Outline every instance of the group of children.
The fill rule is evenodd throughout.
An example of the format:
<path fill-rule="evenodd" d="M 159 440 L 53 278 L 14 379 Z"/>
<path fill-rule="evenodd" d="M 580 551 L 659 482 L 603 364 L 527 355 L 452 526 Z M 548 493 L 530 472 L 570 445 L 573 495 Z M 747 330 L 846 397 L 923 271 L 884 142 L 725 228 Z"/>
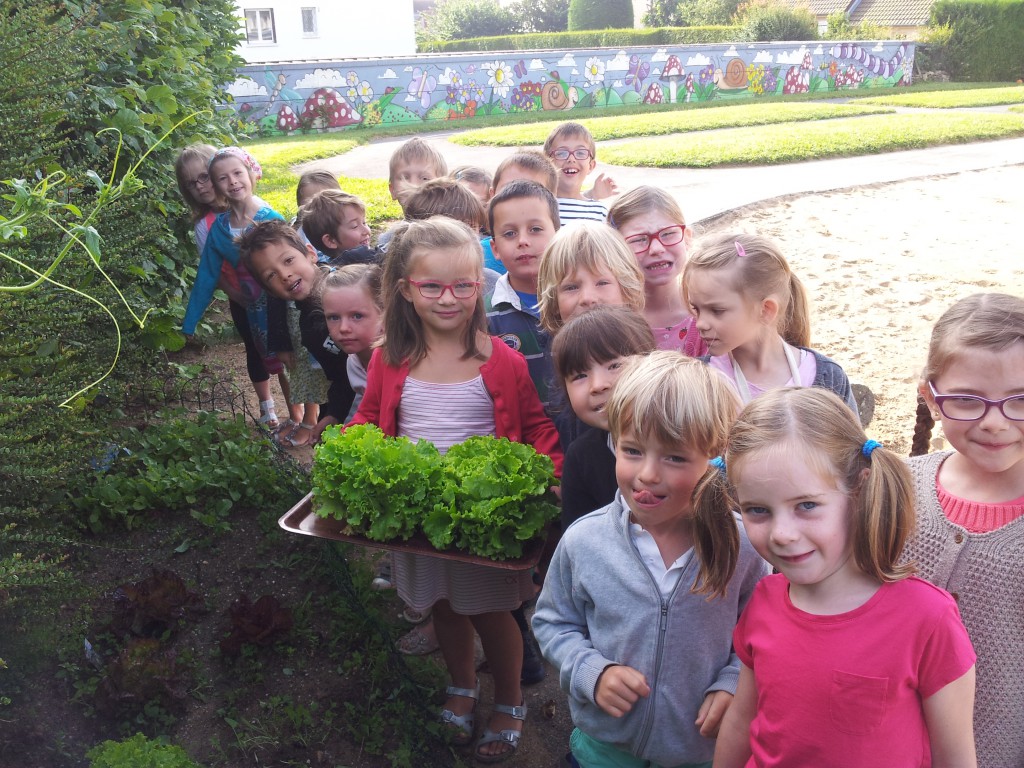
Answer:
<path fill-rule="evenodd" d="M 215 286 L 247 286 L 236 295 L 255 355 L 265 366 L 304 347 L 329 385 L 312 438 L 328 423 L 375 423 L 388 434 L 430 440 L 442 451 L 472 435 L 489 434 L 531 444 L 554 460 L 562 503 L 561 537 L 543 572 L 531 629 L 569 699 L 574 725 L 567 763 L 588 766 L 1024 766 L 1024 675 L 1015 661 L 1024 647 L 1024 299 L 983 293 L 958 302 L 936 325 L 923 375 L 916 452 L 925 452 L 936 420 L 955 451 L 904 461 L 865 436 L 843 368 L 810 347 L 809 308 L 804 288 L 772 241 L 742 232 L 707 238 L 692 255 L 691 232 L 676 201 L 660 190 L 645 186 L 620 195 L 608 210 L 598 198 L 617 191 L 607 177 L 583 194 L 597 148 L 583 125 L 566 122 L 552 133 L 542 152 L 521 151 L 506 159 L 492 177 L 472 167 L 448 172 L 443 158 L 424 140 L 408 140 L 391 157 L 390 189 L 407 216 L 373 249 L 361 202 L 333 188 L 316 192 L 301 206 L 298 232 L 262 205 L 252 192 L 259 166 L 236 147 L 211 155 L 206 171 L 184 161 L 178 177 L 187 200 L 213 186 L 206 240 L 184 330 L 191 333 Z M 451 680 L 439 715 L 453 743 L 475 745 L 474 758 L 485 764 L 514 755 L 528 714 L 523 692 L 533 648 L 522 607 L 537 596 L 532 574 L 416 555 L 394 554 L 392 580 L 410 611 L 433 613 L 434 631 Z M 494 704 L 480 734 L 474 716 L 480 691 L 473 636 L 479 635 L 494 682 Z M 282 302 L 293 316 L 289 347 L 272 302 Z"/>

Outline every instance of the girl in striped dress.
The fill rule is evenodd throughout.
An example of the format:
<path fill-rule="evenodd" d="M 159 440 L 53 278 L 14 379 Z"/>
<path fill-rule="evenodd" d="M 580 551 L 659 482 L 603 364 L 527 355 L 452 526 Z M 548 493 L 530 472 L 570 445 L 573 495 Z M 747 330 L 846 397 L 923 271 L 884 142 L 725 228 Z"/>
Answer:
<path fill-rule="evenodd" d="M 493 435 L 531 444 L 536 450 L 551 456 L 560 475 L 562 459 L 556 430 L 541 406 L 524 358 L 488 333 L 481 291 L 483 262 L 479 238 L 467 225 L 444 217 L 400 223 L 391 242 L 382 283 L 385 310 L 384 339 L 371 358 L 364 397 L 352 423 L 375 423 L 387 434 L 432 441 L 442 453 L 473 435 Z M 438 641 L 452 681 L 441 715 L 456 743 L 469 744 L 474 736 L 474 710 L 479 693 L 474 654 L 474 631 L 479 635 L 493 674 L 495 700 L 491 717 L 476 746 L 476 760 L 494 763 L 512 756 L 518 745 L 527 712 L 519 683 L 524 645 L 511 611 L 534 595 L 529 571 L 518 572 L 417 555 L 393 554 L 393 577 L 400 598 L 415 611 L 432 609 Z"/>

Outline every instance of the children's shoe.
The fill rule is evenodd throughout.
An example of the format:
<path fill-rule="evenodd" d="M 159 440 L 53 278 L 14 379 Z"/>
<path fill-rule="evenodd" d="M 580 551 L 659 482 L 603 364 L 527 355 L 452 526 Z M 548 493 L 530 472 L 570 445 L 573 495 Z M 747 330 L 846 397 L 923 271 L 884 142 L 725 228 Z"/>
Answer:
<path fill-rule="evenodd" d="M 259 405 L 261 415 L 258 421 L 259 424 L 266 427 L 273 432 L 279 428 L 280 424 L 278 417 L 274 410 L 275 406 L 273 399 L 264 401 L 260 401 Z"/>
<path fill-rule="evenodd" d="M 521 685 L 534 685 L 544 680 L 546 676 L 546 666 L 536 641 L 530 631 L 522 633 L 523 641 L 523 658 L 521 670 Z"/>
<path fill-rule="evenodd" d="M 457 715 L 447 709 L 442 710 L 440 716 L 441 722 L 447 727 L 453 743 L 458 746 L 463 746 L 468 744 L 472 741 L 475 727 L 475 708 L 480 692 L 480 685 L 478 680 L 475 689 L 468 689 L 451 686 L 446 688 L 446 696 L 459 696 L 473 699 L 473 709 L 463 715 Z"/>
<path fill-rule="evenodd" d="M 377 569 L 375 577 L 371 583 L 371 588 L 377 590 L 382 590 L 391 589 L 393 585 L 392 580 L 391 558 L 390 553 L 385 553 L 378 562 Z"/>
<path fill-rule="evenodd" d="M 514 755 L 517 750 L 522 734 L 522 725 L 519 730 L 505 729 L 498 732 L 486 729 L 477 743 L 474 756 L 477 761 L 486 764 L 494 764 L 508 759 Z M 509 715 L 517 721 L 525 722 L 527 714 L 527 707 L 524 702 L 521 706 L 510 706 L 495 703 L 492 711 Z M 489 743 L 501 742 L 509 748 L 495 754 L 482 754 L 479 749 Z"/>

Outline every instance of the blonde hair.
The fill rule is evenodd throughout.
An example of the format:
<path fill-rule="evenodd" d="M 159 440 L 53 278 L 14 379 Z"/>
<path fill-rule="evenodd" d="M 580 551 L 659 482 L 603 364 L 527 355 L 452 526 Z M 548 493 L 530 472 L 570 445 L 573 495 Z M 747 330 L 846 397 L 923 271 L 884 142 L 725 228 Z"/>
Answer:
<path fill-rule="evenodd" d="M 538 274 L 538 299 L 541 325 L 550 333 L 556 333 L 565 322 L 558 309 L 558 287 L 563 280 L 582 268 L 594 273 L 609 271 L 616 279 L 626 305 L 639 312 L 644 308 L 644 279 L 635 257 L 620 234 L 606 224 L 590 221 L 579 221 L 558 231 L 541 257 Z"/>
<path fill-rule="evenodd" d="M 1024 341 L 1024 299 L 1009 294 L 993 293 L 977 293 L 958 301 L 943 313 L 932 330 L 926 363 L 921 375 L 920 386 L 925 386 L 940 376 L 956 358 L 959 351 L 966 349 L 983 349 L 998 353 L 1019 342 Z M 911 451 L 912 456 L 926 454 L 928 450 L 934 422 L 927 403 L 919 396 L 916 422 Z"/>
<path fill-rule="evenodd" d="M 297 224 L 301 224 L 304 233 L 316 249 L 332 255 L 336 250 L 329 247 L 323 242 L 323 237 L 329 235 L 336 240 L 339 227 L 344 223 L 344 208 L 347 206 L 355 208 L 360 214 L 365 215 L 366 207 L 362 200 L 353 195 L 343 192 L 339 189 L 325 189 L 313 195 L 304 207 L 299 209 Z"/>
<path fill-rule="evenodd" d="M 652 212 L 660 213 L 672 221 L 685 226 L 686 220 L 678 203 L 674 197 L 663 190 L 652 186 L 640 186 L 621 195 L 609 209 L 608 222 L 614 229 L 619 229 L 631 220 Z"/>
<path fill-rule="evenodd" d="M 720 454 L 726 445 L 730 428 L 740 407 L 739 401 L 728 382 L 705 365 L 678 352 L 659 350 L 630 361 L 615 384 L 606 408 L 610 430 L 615 443 L 627 429 L 640 444 L 653 440 L 664 446 L 684 446 L 707 458 Z M 739 538 L 737 523 L 725 498 L 719 498 L 716 503 L 699 504 L 697 494 L 705 479 L 718 474 L 718 470 L 709 464 L 701 481 L 695 489 L 692 514 L 694 545 L 699 564 L 699 575 L 691 591 L 711 597 L 724 595 L 738 560 Z"/>
<path fill-rule="evenodd" d="M 557 143 L 563 141 L 578 137 L 581 141 L 590 151 L 592 158 L 596 160 L 596 146 L 592 136 L 587 128 L 579 122 L 567 121 L 556 126 L 546 139 L 543 149 L 545 155 L 550 155 Z"/>
<path fill-rule="evenodd" d="M 382 291 L 385 316 L 382 354 L 387 365 L 397 366 L 408 360 L 412 366 L 423 360 L 427 353 L 427 345 L 422 322 L 412 303 L 402 295 L 400 288 L 413 269 L 416 259 L 427 253 L 435 251 L 456 251 L 474 266 L 474 277 L 482 280 L 483 255 L 479 237 L 464 223 L 442 216 L 436 216 L 427 220 L 402 222 L 396 227 L 389 247 L 382 280 Z M 478 289 L 474 311 L 464 337 L 465 352 L 462 359 L 483 358 L 477 343 L 480 333 L 487 333 L 487 323 L 482 294 Z"/>
<path fill-rule="evenodd" d="M 347 265 L 329 272 L 319 281 L 315 294 L 316 305 L 322 312 L 322 300 L 324 295 L 334 289 L 360 286 L 371 299 L 379 311 L 384 311 L 381 293 L 382 276 L 383 272 L 382 268 L 376 264 L 360 264 Z"/>
<path fill-rule="evenodd" d="M 908 467 L 900 457 L 883 447 L 876 447 L 865 455 L 866 436 L 857 417 L 835 394 L 821 387 L 773 389 L 750 402 L 740 414 L 730 433 L 725 458 L 730 488 L 742 474 L 744 460 L 754 454 L 772 450 L 789 461 L 808 463 L 850 499 L 852 552 L 857 566 L 865 573 L 883 582 L 897 581 L 915 571 L 911 564 L 898 565 L 906 539 L 914 527 L 913 484 Z M 804 449 L 793 452 L 794 445 Z"/>
<path fill-rule="evenodd" d="M 689 305 L 688 287 L 690 276 L 698 271 L 722 271 L 727 273 L 732 289 L 751 302 L 758 303 L 770 296 L 776 296 L 779 303 L 779 311 L 776 323 L 779 335 L 788 343 L 795 346 L 808 347 L 810 343 L 809 305 L 805 289 L 774 242 L 763 236 L 741 233 L 725 233 L 707 237 L 700 241 L 694 254 L 688 259 L 683 275 L 683 300 Z"/>
<path fill-rule="evenodd" d="M 501 178 L 510 168 L 517 167 L 544 178 L 544 185 L 553 196 L 557 193 L 558 171 L 549 157 L 540 150 L 520 150 L 502 160 L 495 171 L 492 183 L 493 187 L 497 191 Z"/>
<path fill-rule="evenodd" d="M 192 189 L 185 177 L 185 168 L 188 163 L 197 159 L 202 165 L 203 172 L 208 172 L 207 167 L 216 150 L 212 145 L 201 143 L 193 143 L 183 148 L 179 153 L 175 161 L 174 169 L 179 192 L 190 209 L 193 224 L 208 213 L 220 209 L 200 203 L 195 197 Z"/>
<path fill-rule="evenodd" d="M 419 137 L 415 137 L 405 142 L 392 153 L 389 162 L 389 183 L 393 185 L 396 181 L 396 173 L 401 165 L 416 161 L 423 160 L 430 164 L 435 173 L 438 177 L 447 175 L 447 165 L 442 155 L 433 145 Z"/>

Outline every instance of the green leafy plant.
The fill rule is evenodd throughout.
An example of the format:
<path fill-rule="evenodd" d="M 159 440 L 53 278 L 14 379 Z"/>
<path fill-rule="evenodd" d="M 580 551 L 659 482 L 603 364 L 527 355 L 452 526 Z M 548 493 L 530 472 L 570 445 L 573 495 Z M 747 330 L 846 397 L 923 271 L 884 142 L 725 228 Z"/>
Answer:
<path fill-rule="evenodd" d="M 633 5 L 631 0 L 570 0 L 568 11 L 568 31 L 613 28 L 633 28 Z"/>
<path fill-rule="evenodd" d="M 90 761 L 89 768 L 203 768 L 200 764 L 194 762 L 182 748 L 162 741 L 149 739 L 140 732 L 130 738 L 120 741 L 108 740 L 90 750 L 86 756 Z"/>
<path fill-rule="evenodd" d="M 818 39 L 817 22 L 813 14 L 806 8 L 788 6 L 777 0 L 749 0 L 737 7 L 735 22 L 743 26 L 745 39 L 755 41 L 785 41 L 814 40 Z"/>

